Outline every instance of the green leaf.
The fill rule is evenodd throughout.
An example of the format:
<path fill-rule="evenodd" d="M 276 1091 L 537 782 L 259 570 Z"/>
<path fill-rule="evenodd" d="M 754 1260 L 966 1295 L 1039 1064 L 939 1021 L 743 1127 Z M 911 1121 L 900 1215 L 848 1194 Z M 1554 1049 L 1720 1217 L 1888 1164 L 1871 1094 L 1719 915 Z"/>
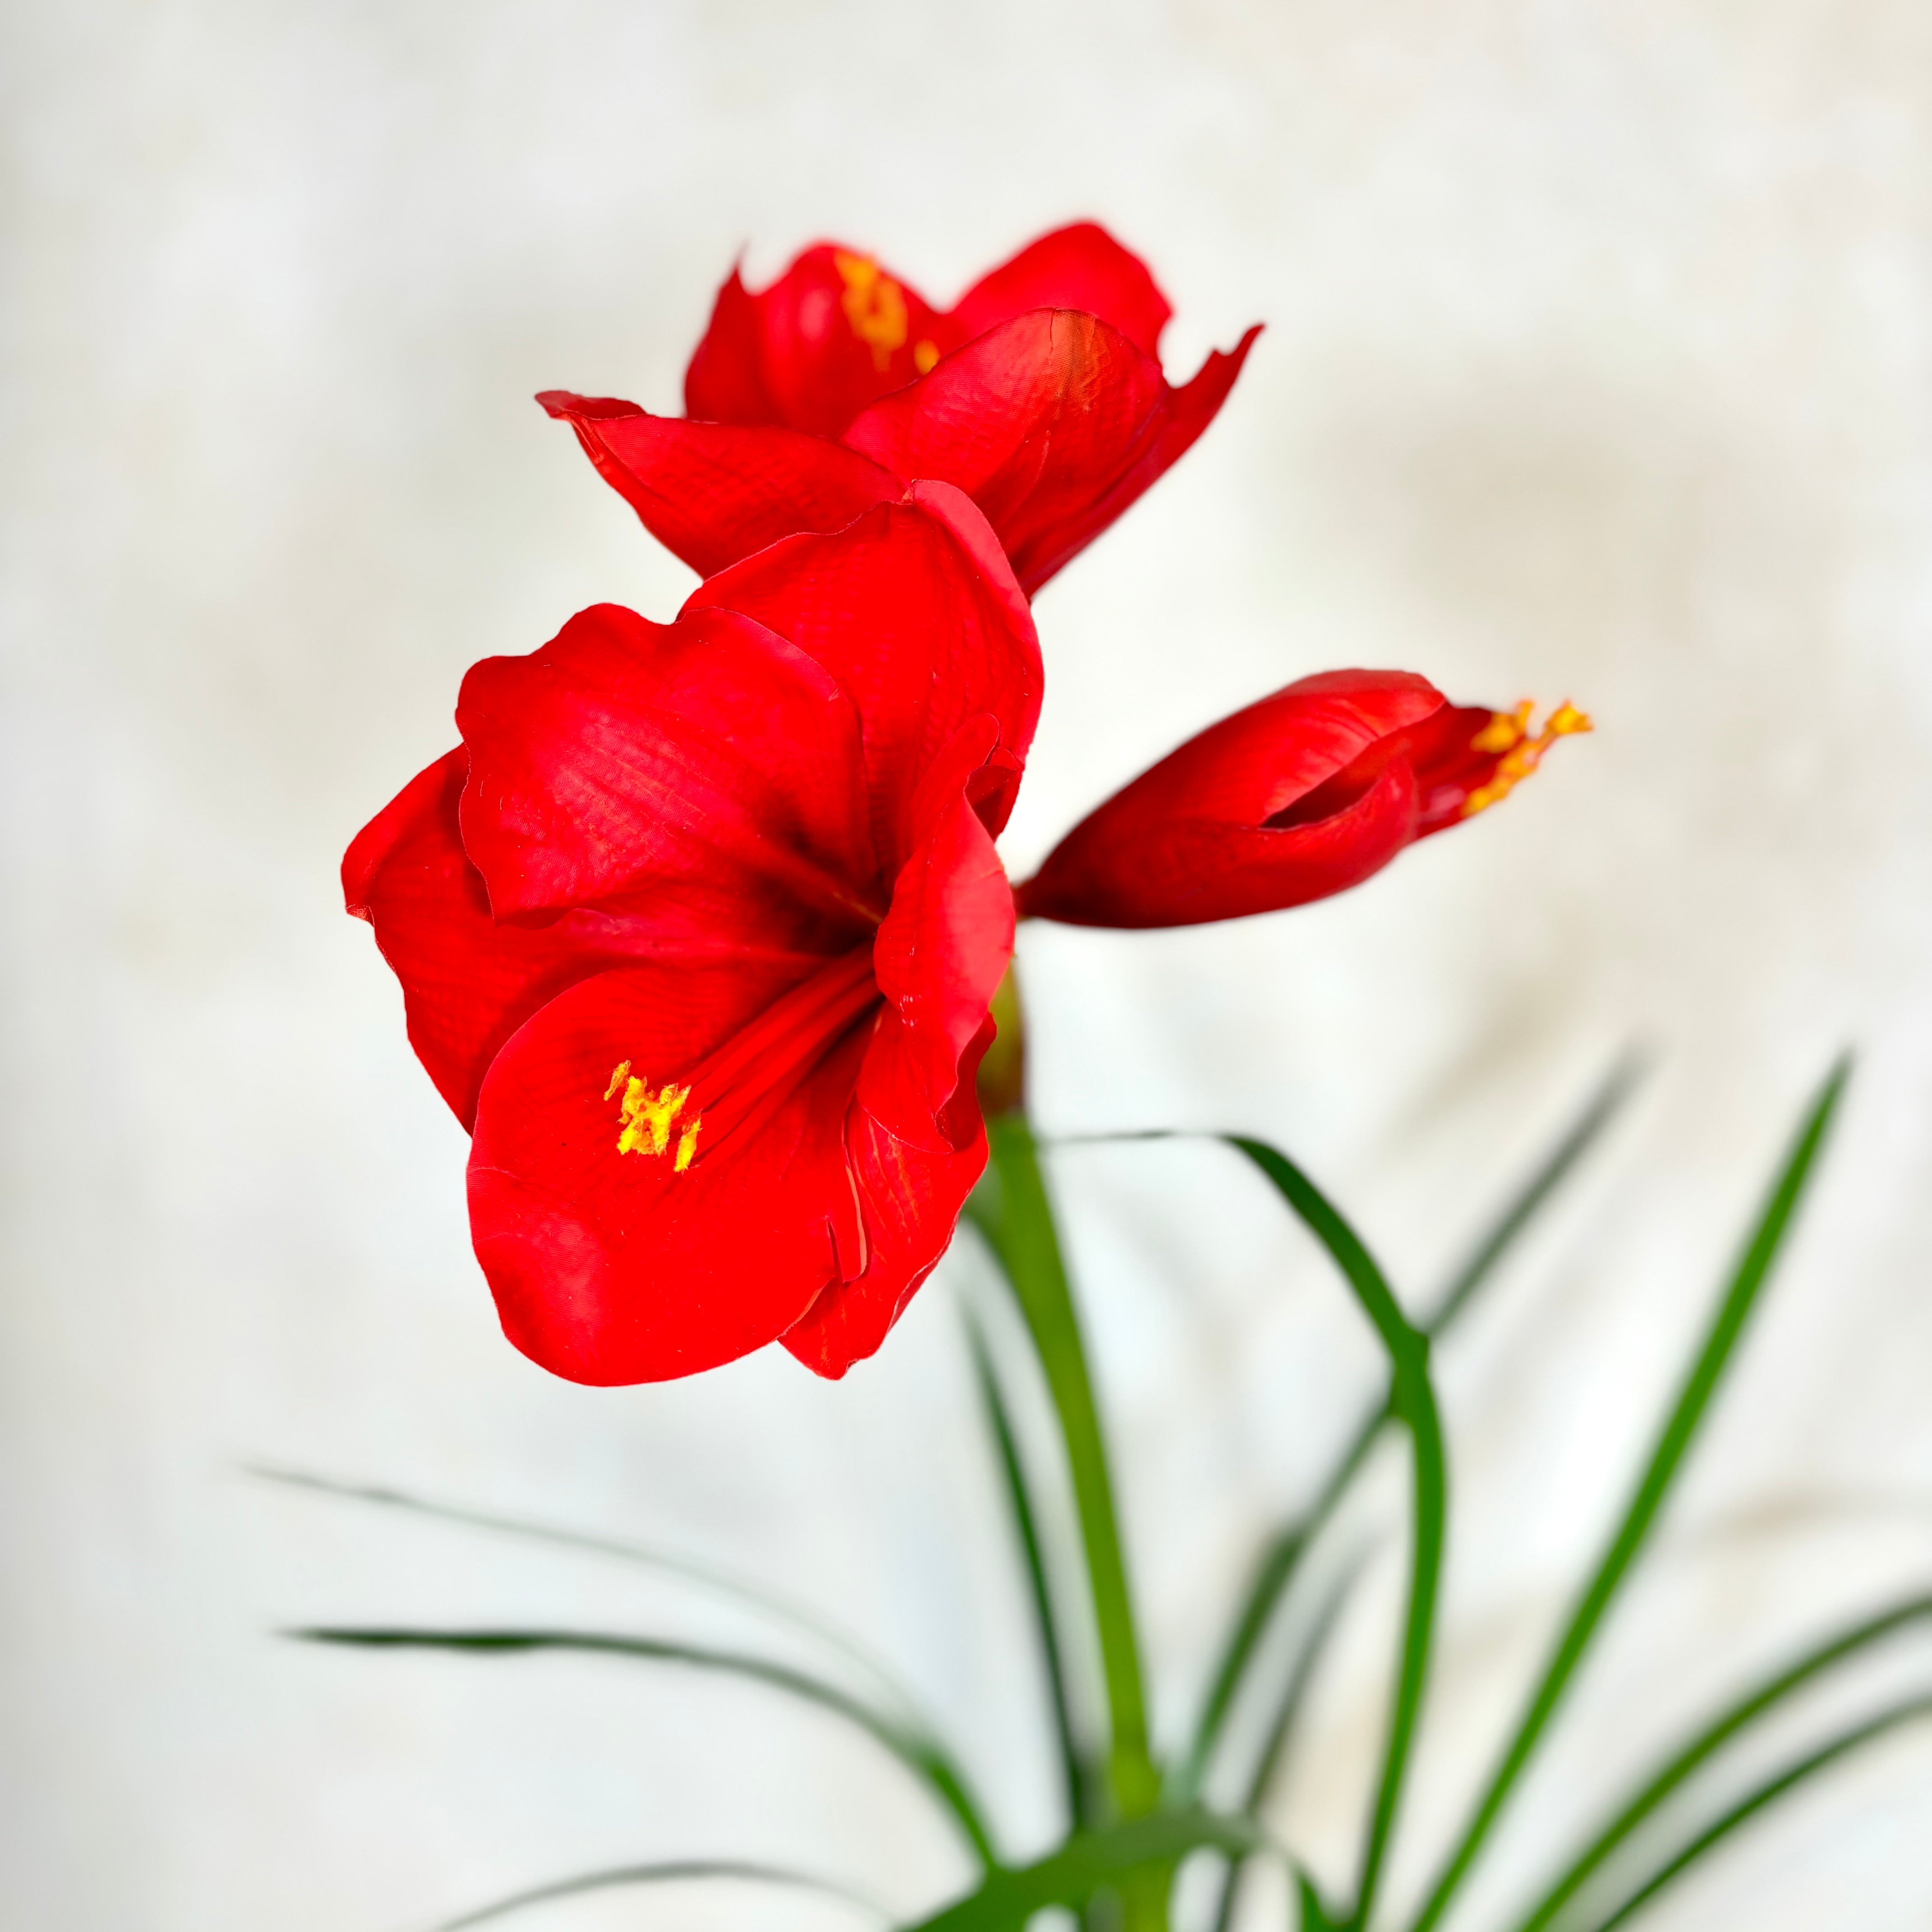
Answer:
<path fill-rule="evenodd" d="M 1850 1752 L 1908 1722 L 1932 1714 L 1932 1696 L 1920 1696 L 1898 1705 L 1844 1732 L 1756 1786 L 1707 1826 L 1591 1929 L 1592 1932 L 1608 1932 L 1628 1918 L 1689 1867 L 1761 1810 Z"/>
<path fill-rule="evenodd" d="M 1443 1333 L 1496 1270 L 1541 1209 L 1620 1113 L 1642 1078 L 1645 1064 L 1639 1054 L 1628 1051 L 1618 1061 L 1558 1143 L 1520 1189 L 1450 1281 L 1424 1325 L 1432 1336 Z"/>
<path fill-rule="evenodd" d="M 1115 1807 L 1122 1816 L 1133 1817 L 1150 1809 L 1159 1797 L 1160 1782 L 1149 1752 L 1142 1670 L 1128 1580 L 1121 1549 L 1105 1441 L 1052 1210 L 1029 1123 L 1022 1112 L 1010 1112 L 990 1118 L 986 1128 L 998 1192 L 975 1211 L 1012 1288 L 1040 1363 L 1060 1426 L 1076 1507 L 1096 1626 L 1111 1730 L 1107 1780 Z"/>
<path fill-rule="evenodd" d="M 1348 1593 L 1360 1574 L 1360 1564 L 1352 1564 L 1332 1587 L 1304 1642 L 1288 1677 L 1238 1810 L 1242 1815 L 1258 1816 L 1277 1771 L 1286 1744 L 1312 1678 L 1314 1670 Z M 1229 1932 L 1244 1865 L 1232 1861 L 1222 1876 L 1219 1902 L 1211 1921 L 1216 1932 Z"/>
<path fill-rule="evenodd" d="M 1466 1828 L 1413 1927 L 1413 1932 L 1429 1932 L 1442 1915 L 1532 1754 L 1654 1524 L 1732 1355 L 1790 1226 L 1850 1072 L 1849 1060 L 1841 1060 L 1824 1084 L 1804 1122 L 1738 1262 L 1697 1357 L 1660 1434 L 1626 1512 L 1556 1645 L 1522 1718 Z"/>
<path fill-rule="evenodd" d="M 1426 1679 L 1442 1557 L 1446 1508 L 1446 1469 L 1441 1427 L 1428 1366 L 1429 1337 L 1408 1322 L 1377 1264 L 1345 1219 L 1301 1170 L 1277 1149 L 1247 1136 L 1227 1136 L 1229 1143 L 1253 1162 L 1328 1250 L 1379 1336 L 1392 1363 L 1391 1409 L 1408 1428 L 1413 1448 L 1414 1486 L 1410 1600 L 1404 1635 L 1401 1666 L 1377 1795 L 1350 1926 L 1364 1926 L 1370 1915 L 1398 1808 Z"/>
<path fill-rule="evenodd" d="M 1298 1870 L 1295 1878 L 1299 1910 L 1298 1932 L 1344 1932 L 1340 1919 L 1333 1915 L 1307 1874 Z"/>
<path fill-rule="evenodd" d="M 855 1639 L 815 1613 L 762 1587 L 692 1558 L 644 1545 L 519 1516 L 445 1502 L 386 1486 L 356 1484 L 279 1466 L 249 1464 L 245 1472 L 260 1479 L 341 1499 L 396 1509 L 449 1523 L 617 1559 L 688 1582 L 765 1616 L 832 1651 L 861 1672 L 915 1724 L 922 1721 L 914 1695 Z"/>
<path fill-rule="evenodd" d="M 1264 1549 L 1222 1644 L 1190 1746 L 1169 1781 L 1170 1794 L 1183 1802 L 1197 1794 L 1257 1648 L 1306 1553 L 1333 1514 L 1392 1414 L 1387 1400 L 1362 1418 L 1346 1448 L 1309 1508 L 1275 1534 Z M 1554 1148 L 1519 1189 L 1454 1276 L 1423 1326 L 1432 1336 L 1439 1335 L 1466 1309 L 1540 1211 L 1620 1112 L 1640 1078 L 1642 1064 L 1634 1054 L 1627 1054 L 1612 1070 Z"/>
<path fill-rule="evenodd" d="M 910 1928 L 908 1932 L 1018 1932 L 1034 1913 L 1054 1905 L 1077 1906 L 1096 1891 L 1144 1870 L 1170 1866 L 1193 1850 L 1207 1848 L 1237 1855 L 1266 1849 L 1266 1838 L 1252 1822 L 1191 1810 L 1157 1811 L 1095 1832 L 1076 1834 L 1054 1852 L 1030 1866 L 991 1873 L 976 1892 Z"/>
<path fill-rule="evenodd" d="M 1069 1832 L 1090 1821 L 1087 1769 L 1074 1734 L 1054 1604 L 1027 1475 L 986 1345 L 977 1324 L 968 1316 L 969 1345 L 1022 1550 L 1048 1694 L 1057 1751 L 1061 1770 Z"/>
<path fill-rule="evenodd" d="M 1561 1875 L 1517 1928 L 1517 1932 L 1540 1932 L 1607 1858 L 1665 1799 L 1724 1744 L 1759 1718 L 1772 1712 L 1826 1670 L 1861 1653 L 1913 1622 L 1932 1616 L 1932 1595 L 1911 1598 L 1840 1633 L 1814 1647 L 1753 1691 L 1738 1700 L 1686 1744 L 1646 1784 Z"/>
<path fill-rule="evenodd" d="M 435 1932 L 458 1932 L 533 1906 L 589 1892 L 630 1886 L 718 1880 L 748 1882 L 813 1893 L 849 1904 L 884 1921 L 889 1917 L 884 1908 L 866 1897 L 836 1882 L 784 1869 L 741 1861 L 688 1860 L 620 1867 L 580 1875 L 526 1890 L 441 1923 Z"/>
<path fill-rule="evenodd" d="M 750 1678 L 838 1714 L 873 1737 L 922 1780 L 952 1815 L 978 1858 L 989 1868 L 999 1863 L 982 1817 L 959 1768 L 938 1739 L 874 1708 L 844 1689 L 802 1671 L 761 1657 L 670 1640 L 604 1633 L 542 1629 L 444 1630 L 378 1627 L 310 1627 L 283 1633 L 298 1640 L 368 1648 L 445 1650 L 484 1655 L 562 1651 L 666 1662 Z"/>

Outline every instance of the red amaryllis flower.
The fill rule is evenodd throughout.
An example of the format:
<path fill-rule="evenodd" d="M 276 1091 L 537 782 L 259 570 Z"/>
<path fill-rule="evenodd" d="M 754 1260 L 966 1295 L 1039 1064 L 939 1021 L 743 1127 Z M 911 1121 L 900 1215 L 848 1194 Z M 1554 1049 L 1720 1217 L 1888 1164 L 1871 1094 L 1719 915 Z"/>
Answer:
<path fill-rule="evenodd" d="M 1029 612 L 990 530 L 959 492 L 928 483 L 832 536 L 797 536 L 706 584 L 668 626 L 609 605 L 584 611 L 533 655 L 484 660 L 465 677 L 457 716 L 463 744 L 418 777 L 357 838 L 344 862 L 345 892 L 402 981 L 413 1046 L 473 1138 L 468 1186 L 474 1243 L 510 1340 L 548 1369 L 600 1384 L 666 1378 L 720 1364 L 776 1339 L 828 1376 L 873 1351 L 944 1250 L 986 1154 L 972 1076 L 992 1031 L 987 1006 L 1010 957 L 1014 911 L 993 840 L 1009 812 L 1039 708 L 1041 667 Z"/>
<path fill-rule="evenodd" d="M 1410 673 L 1348 670 L 1307 677 L 1208 728 L 1114 795 L 1067 835 L 1016 896 L 1023 914 L 1076 924 L 1130 928 L 1189 925 L 1284 908 L 1336 893 L 1366 878 L 1412 842 L 1456 824 L 1504 796 L 1558 737 L 1591 728 L 1589 719 L 1565 703 L 1533 734 L 1527 702 L 1511 713 L 1450 705 L 1426 680 Z"/>
<path fill-rule="evenodd" d="M 551 391 L 538 399 L 553 416 L 570 422 L 598 470 L 673 552 L 706 576 L 794 531 L 835 530 L 875 502 L 898 500 L 911 478 L 944 480 L 970 495 L 993 525 L 1029 596 L 1118 516 L 1193 443 L 1219 410 L 1259 329 L 1251 328 L 1230 355 L 1216 352 L 1184 388 L 1167 384 L 1158 359 L 1158 338 L 1172 310 L 1142 264 L 1096 226 L 1084 223 L 1042 237 L 974 286 L 950 312 L 939 312 L 868 256 L 826 244 L 807 250 L 772 286 L 753 296 L 733 272 L 686 376 L 686 420 L 652 416 L 628 402 Z"/>

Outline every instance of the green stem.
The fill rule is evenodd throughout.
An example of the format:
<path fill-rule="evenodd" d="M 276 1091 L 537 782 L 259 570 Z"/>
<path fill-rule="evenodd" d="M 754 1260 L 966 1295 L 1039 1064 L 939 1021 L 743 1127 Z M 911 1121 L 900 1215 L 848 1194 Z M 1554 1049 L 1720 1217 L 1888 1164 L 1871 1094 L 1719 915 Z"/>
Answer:
<path fill-rule="evenodd" d="M 1023 1110 L 997 1115 L 986 1123 L 991 1155 L 1000 1193 L 996 1244 L 1042 1370 L 1064 1442 L 1094 1612 L 1112 1732 L 1106 1778 L 1115 1810 L 1124 1820 L 1144 1815 L 1156 1804 L 1160 1784 L 1149 1750 L 1142 1666 L 1102 1432 L 1077 1318 L 1032 1132 Z"/>

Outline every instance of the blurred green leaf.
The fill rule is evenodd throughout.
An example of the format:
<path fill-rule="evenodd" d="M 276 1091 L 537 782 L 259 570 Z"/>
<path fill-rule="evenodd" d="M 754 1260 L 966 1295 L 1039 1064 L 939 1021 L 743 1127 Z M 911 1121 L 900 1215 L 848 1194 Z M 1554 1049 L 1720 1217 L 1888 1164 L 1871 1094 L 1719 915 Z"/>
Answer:
<path fill-rule="evenodd" d="M 368 1648 L 439 1650 L 480 1654 L 524 1654 L 553 1651 L 593 1654 L 673 1664 L 750 1678 L 839 1715 L 873 1737 L 922 1780 L 953 1816 L 976 1856 L 988 1868 L 998 1864 L 982 1816 L 956 1763 L 935 1737 L 879 1712 L 842 1688 L 784 1664 L 757 1656 L 670 1640 L 604 1633 L 554 1630 L 448 1630 L 372 1627 L 310 1627 L 283 1633 L 298 1640 Z"/>
<path fill-rule="evenodd" d="M 1047 1684 L 1070 1832 L 1090 1820 L 1087 1769 L 1074 1734 L 1055 1607 L 1028 1478 L 984 1336 L 969 1315 L 967 1322 L 970 1348 L 1021 1546 Z"/>
<path fill-rule="evenodd" d="M 1635 1913 L 1681 1874 L 1761 1810 L 1854 1750 L 1912 1720 L 1932 1714 L 1932 1696 L 1920 1696 L 1898 1705 L 1846 1730 L 1756 1786 L 1698 1834 L 1604 1917 L 1593 1922 L 1590 1932 L 1610 1932 Z"/>
<path fill-rule="evenodd" d="M 860 1670 L 912 1720 L 919 1721 L 917 1700 L 857 1640 L 813 1612 L 755 1584 L 690 1558 L 630 1541 L 512 1515 L 442 1502 L 386 1486 L 355 1484 L 284 1466 L 254 1463 L 244 1466 L 246 1473 L 262 1480 L 344 1500 L 394 1509 L 463 1526 L 622 1561 L 690 1582 L 770 1618 L 831 1650 Z"/>
<path fill-rule="evenodd" d="M 1555 1147 L 1533 1172 L 1470 1253 L 1443 1291 L 1423 1325 L 1433 1336 L 1443 1333 L 1492 1274 L 1540 1211 L 1620 1113 L 1642 1077 L 1645 1061 L 1636 1052 L 1626 1052 L 1616 1064 Z"/>
<path fill-rule="evenodd" d="M 1282 1692 L 1238 1809 L 1241 1815 L 1258 1816 L 1276 1772 L 1293 1725 L 1312 1678 L 1314 1670 L 1348 1595 L 1360 1574 L 1360 1562 L 1352 1564 L 1332 1586 L 1301 1646 Z M 1216 1932 L 1229 1932 L 1244 1868 L 1241 1862 L 1231 1861 L 1221 1876 L 1219 1901 L 1211 1919 Z"/>
<path fill-rule="evenodd" d="M 1341 1920 L 1333 1915 L 1306 1873 L 1297 1870 L 1296 1887 L 1299 1910 L 1298 1932 L 1343 1932 Z"/>
<path fill-rule="evenodd" d="M 1137 1816 L 1156 1803 L 1160 1784 L 1149 1752 L 1143 1676 L 1129 1583 L 1121 1549 L 1105 1440 L 1052 1210 L 1030 1126 L 1023 1113 L 1010 1112 L 988 1120 L 987 1131 L 995 1184 L 975 1208 L 975 1216 L 1007 1278 L 1038 1356 L 1060 1425 L 1076 1506 L 1099 1640 L 1111 1730 L 1107 1782 L 1117 1810 L 1123 1817 Z"/>
<path fill-rule="evenodd" d="M 1483 1796 L 1414 1924 L 1412 1932 L 1427 1932 L 1438 1921 L 1525 1766 L 1657 1518 L 1786 1235 L 1850 1073 L 1849 1058 L 1836 1065 L 1808 1113 L 1735 1269 L 1700 1351 L 1622 1521 L 1578 1603 Z"/>
<path fill-rule="evenodd" d="M 1632 1832 L 1720 1748 L 1760 1718 L 1771 1713 L 1823 1672 L 1858 1654 L 1912 1623 L 1932 1616 L 1932 1595 L 1906 1600 L 1840 1633 L 1814 1648 L 1753 1691 L 1738 1700 L 1678 1750 L 1637 1792 L 1563 1873 L 1519 1926 L 1517 1932 L 1539 1932 Z"/>
<path fill-rule="evenodd" d="M 1264 1550 L 1222 1645 L 1189 1748 L 1169 1781 L 1172 1795 L 1184 1802 L 1197 1794 L 1255 1652 L 1307 1550 L 1330 1518 L 1393 1412 L 1386 1400 L 1360 1420 L 1346 1448 L 1309 1508 L 1276 1533 Z M 1628 1052 L 1612 1068 L 1556 1144 L 1518 1190 L 1456 1271 L 1423 1326 L 1432 1336 L 1439 1335 L 1462 1313 L 1546 1204 L 1618 1115 L 1642 1076 L 1642 1064 L 1637 1054 Z"/>
<path fill-rule="evenodd" d="M 1365 1925 L 1371 1912 L 1400 1800 L 1427 1674 L 1443 1550 L 1446 1508 L 1446 1471 L 1441 1427 L 1428 1366 L 1429 1337 L 1407 1320 L 1376 1263 L 1346 1220 L 1301 1170 L 1279 1150 L 1250 1136 L 1225 1137 L 1263 1173 L 1324 1246 L 1352 1288 L 1391 1360 L 1391 1411 L 1406 1425 L 1413 1443 L 1414 1484 L 1411 1588 L 1400 1673 L 1380 1780 L 1349 1926 Z"/>
<path fill-rule="evenodd" d="M 1192 1850 L 1206 1847 L 1235 1855 L 1266 1849 L 1264 1836 L 1250 1821 L 1191 1810 L 1162 1810 L 1094 1832 L 1077 1834 L 1050 1856 L 1026 1868 L 994 1871 L 970 1894 L 908 1929 L 910 1932 L 1018 1932 L 1034 1913 L 1054 1905 L 1077 1906 L 1099 1888 L 1116 1885 L 1138 1872 L 1171 1866 Z"/>
<path fill-rule="evenodd" d="M 809 1875 L 751 1862 L 715 1860 L 686 1860 L 616 1868 L 578 1876 L 521 1892 L 440 1924 L 435 1932 L 458 1932 L 531 1906 L 596 1891 L 642 1886 L 718 1880 L 747 1882 L 810 1892 L 854 1906 L 884 1921 L 890 1916 L 879 1904 L 843 1886 Z"/>

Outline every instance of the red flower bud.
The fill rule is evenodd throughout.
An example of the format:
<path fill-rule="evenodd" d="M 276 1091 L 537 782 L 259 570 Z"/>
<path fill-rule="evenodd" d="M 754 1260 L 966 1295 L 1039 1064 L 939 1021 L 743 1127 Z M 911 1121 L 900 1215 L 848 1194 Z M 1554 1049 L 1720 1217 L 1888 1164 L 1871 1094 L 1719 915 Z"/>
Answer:
<path fill-rule="evenodd" d="M 1307 677 L 1208 728 L 1114 795 L 1069 833 L 1016 896 L 1022 914 L 1077 924 L 1129 928 L 1189 925 L 1278 910 L 1329 896 L 1361 882 L 1411 843 L 1473 814 L 1504 796 L 1559 736 L 1590 729 L 1590 721 L 1566 702 L 1532 735 L 1528 702 L 1512 713 L 1451 706 L 1424 679 L 1409 673 L 1348 670 Z"/>

